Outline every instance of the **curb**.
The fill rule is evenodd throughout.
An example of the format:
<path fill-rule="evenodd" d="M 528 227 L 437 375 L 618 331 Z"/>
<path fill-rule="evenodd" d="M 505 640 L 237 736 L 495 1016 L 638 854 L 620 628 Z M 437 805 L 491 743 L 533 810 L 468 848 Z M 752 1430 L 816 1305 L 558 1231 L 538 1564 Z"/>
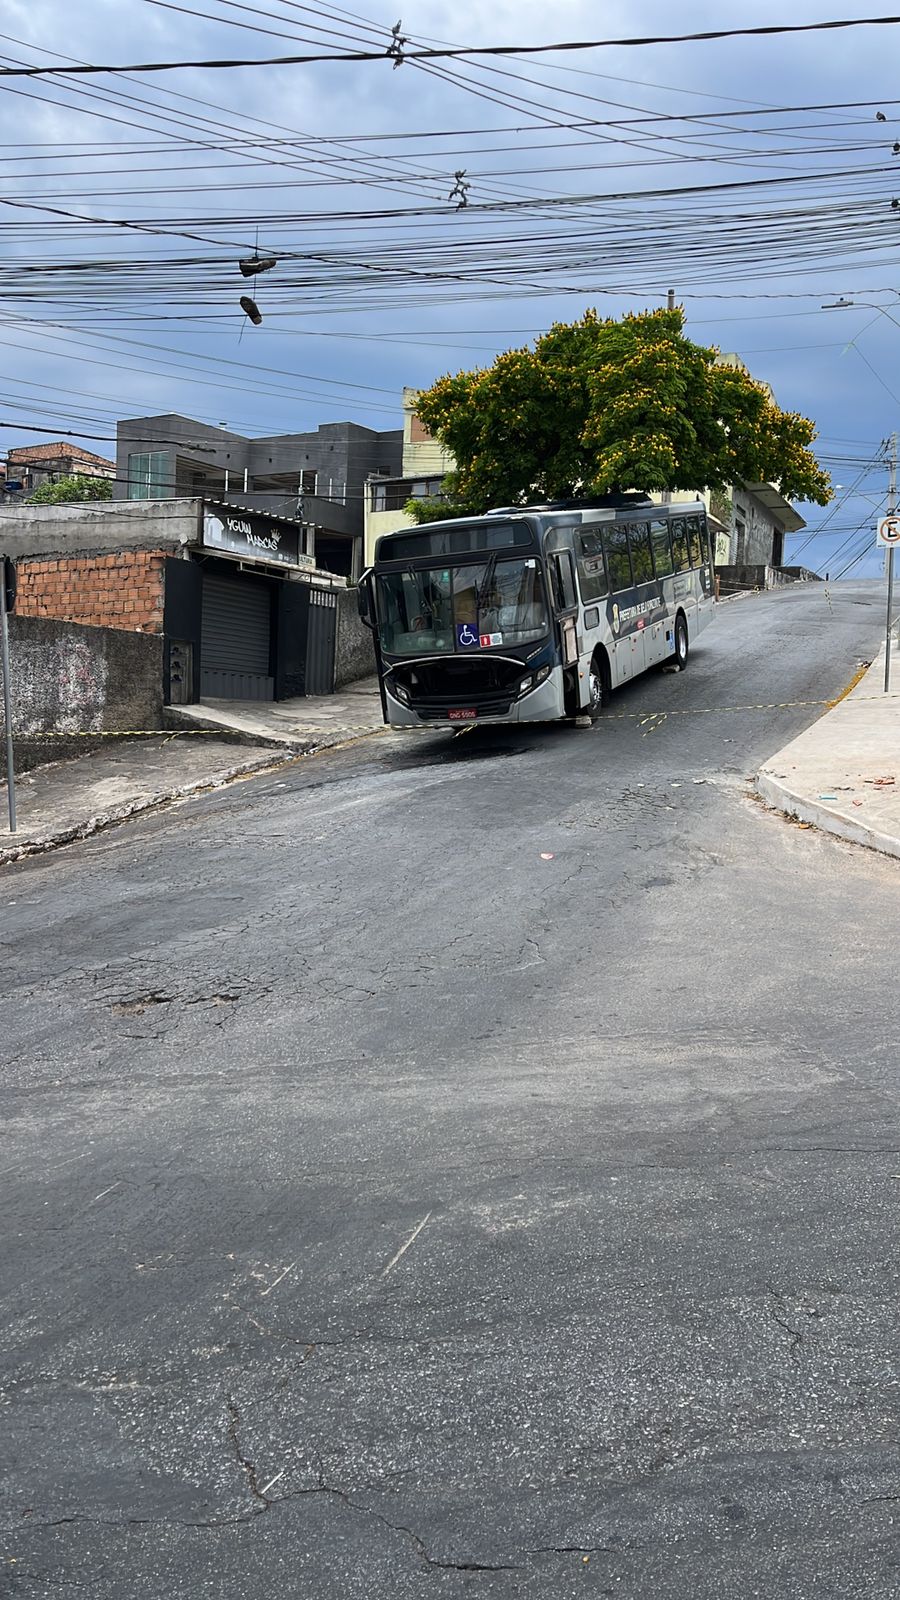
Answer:
<path fill-rule="evenodd" d="M 792 817 L 845 840 L 900 859 L 900 839 L 883 833 L 821 803 L 795 793 L 771 774 L 761 771 L 756 778 L 756 791 L 768 805 Z"/>
<path fill-rule="evenodd" d="M 37 855 L 49 853 L 68 844 L 80 841 L 137 816 L 161 809 L 180 800 L 215 791 L 243 778 L 280 770 L 297 760 L 324 750 L 356 742 L 382 730 L 376 728 L 353 733 L 343 732 L 338 736 L 316 741 L 295 741 L 291 746 L 269 747 L 266 754 L 242 761 L 234 766 L 133 801 L 128 801 L 84 820 L 39 837 L 23 838 L 15 843 L 0 843 L 0 867 Z"/>
<path fill-rule="evenodd" d="M 900 858 L 900 834 L 881 831 L 886 819 L 879 818 L 880 826 L 873 825 L 836 804 L 836 795 L 817 796 L 818 783 L 807 781 L 804 789 L 804 756 L 808 759 L 809 741 L 813 735 L 813 764 L 822 757 L 816 752 L 814 731 L 824 726 L 839 713 L 844 716 L 858 703 L 884 702 L 884 696 L 865 694 L 866 680 L 880 681 L 884 666 L 883 646 L 871 662 L 860 667 L 823 715 L 767 760 L 757 773 L 754 784 L 755 792 L 765 804 L 789 817 L 849 842 L 894 858 Z M 833 758 L 836 767 L 849 760 L 849 752 L 854 750 L 852 729 L 844 740 L 832 720 L 827 737 L 834 740 Z M 853 763 L 861 759 L 858 746 L 852 757 Z M 859 786 L 848 771 L 849 787 Z M 896 729 L 890 728 L 888 737 L 895 739 Z M 882 729 L 877 735 L 880 741 L 887 736 Z M 866 749 L 865 760 L 872 753 Z M 894 825 L 892 817 L 886 825 Z"/>

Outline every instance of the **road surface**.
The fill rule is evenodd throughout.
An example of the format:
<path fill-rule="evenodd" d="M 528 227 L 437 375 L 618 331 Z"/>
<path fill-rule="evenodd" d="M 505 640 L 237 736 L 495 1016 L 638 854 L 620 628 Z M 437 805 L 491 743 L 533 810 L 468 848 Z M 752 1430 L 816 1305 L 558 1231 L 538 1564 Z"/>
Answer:
<path fill-rule="evenodd" d="M 682 675 L 653 674 L 622 692 L 597 728 L 377 736 L 5 871 L 2 880 L 3 1533 L 0 1593 L 123 1600 L 483 1600 L 646 1600 L 831 1600 L 900 1595 L 900 1402 L 896 1223 L 900 1185 L 896 863 L 795 826 L 753 801 L 746 779 L 846 684 L 878 640 L 883 602 L 878 585 L 803 588 L 726 603 Z"/>

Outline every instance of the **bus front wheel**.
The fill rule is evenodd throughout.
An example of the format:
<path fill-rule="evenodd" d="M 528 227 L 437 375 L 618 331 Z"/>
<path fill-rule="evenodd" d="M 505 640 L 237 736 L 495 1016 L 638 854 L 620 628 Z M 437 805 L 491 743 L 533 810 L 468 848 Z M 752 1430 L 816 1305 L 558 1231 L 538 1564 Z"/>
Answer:
<path fill-rule="evenodd" d="M 675 628 L 675 644 L 673 656 L 673 662 L 678 668 L 683 670 L 687 664 L 689 652 L 689 641 L 687 623 L 683 614 L 679 613 L 676 619 Z"/>
<path fill-rule="evenodd" d="M 611 677 L 608 662 L 605 656 L 599 653 L 592 658 L 589 675 L 589 714 L 592 721 L 596 721 L 604 707 L 609 704 L 611 693 Z"/>

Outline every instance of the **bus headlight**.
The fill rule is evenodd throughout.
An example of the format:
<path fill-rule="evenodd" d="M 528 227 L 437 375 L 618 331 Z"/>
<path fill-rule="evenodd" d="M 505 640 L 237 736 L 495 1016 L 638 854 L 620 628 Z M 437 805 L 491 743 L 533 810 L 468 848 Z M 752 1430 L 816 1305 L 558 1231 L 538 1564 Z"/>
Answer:
<path fill-rule="evenodd" d="M 410 702 L 409 692 L 400 684 L 395 682 L 391 687 L 391 691 L 397 700 L 403 704 L 408 706 Z"/>
<path fill-rule="evenodd" d="M 527 676 L 520 681 L 517 687 L 517 697 L 521 697 L 530 690 L 546 680 L 550 673 L 551 669 L 550 665 L 545 665 L 538 670 L 535 674 Z"/>

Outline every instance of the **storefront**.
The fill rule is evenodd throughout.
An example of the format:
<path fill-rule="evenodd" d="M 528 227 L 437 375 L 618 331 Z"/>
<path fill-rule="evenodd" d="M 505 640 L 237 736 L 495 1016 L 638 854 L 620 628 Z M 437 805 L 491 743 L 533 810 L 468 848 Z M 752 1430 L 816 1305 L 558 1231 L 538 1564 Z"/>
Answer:
<path fill-rule="evenodd" d="M 335 685 L 339 595 L 352 602 L 343 579 L 318 569 L 304 544 L 305 532 L 298 522 L 236 505 L 195 498 L 17 508 L 14 538 L 20 589 L 19 614 L 162 637 L 163 704 L 186 705 L 205 699 L 277 700 L 332 692 Z"/>
<path fill-rule="evenodd" d="M 333 584 L 315 569 L 313 557 L 301 550 L 302 530 L 299 524 L 235 506 L 203 502 L 199 542 L 190 550 L 190 560 L 167 563 L 165 628 L 169 669 L 169 692 L 173 702 L 211 699 L 271 701 L 304 694 L 332 692 L 334 677 L 336 594 Z"/>

